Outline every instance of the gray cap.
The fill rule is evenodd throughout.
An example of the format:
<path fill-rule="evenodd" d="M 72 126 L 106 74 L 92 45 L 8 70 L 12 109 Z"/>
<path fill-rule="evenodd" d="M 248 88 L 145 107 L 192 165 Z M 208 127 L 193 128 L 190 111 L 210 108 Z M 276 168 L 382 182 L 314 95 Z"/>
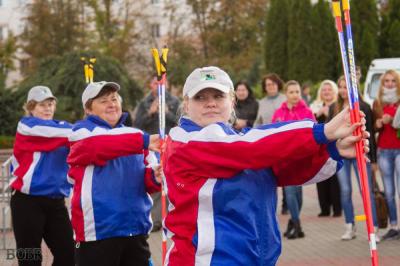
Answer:
<path fill-rule="evenodd" d="M 47 99 L 51 98 L 56 100 L 57 98 L 54 96 L 49 88 L 45 86 L 39 85 L 40 86 L 35 86 L 30 89 L 28 93 L 27 102 L 33 100 L 37 102 L 41 102 Z"/>
<path fill-rule="evenodd" d="M 94 82 L 89 84 L 85 89 L 82 95 L 82 100 L 83 108 L 85 108 L 85 105 L 87 101 L 96 97 L 104 87 L 111 87 L 115 89 L 116 91 L 120 90 L 120 85 L 114 82 L 110 82 L 102 81 L 100 82 Z"/>
<path fill-rule="evenodd" d="M 197 94 L 200 91 L 206 88 L 212 88 L 217 89 L 225 93 L 229 93 L 229 92 L 234 90 L 234 86 L 232 81 L 227 73 L 221 69 L 217 67 L 213 66 L 198 68 L 193 71 L 187 78 L 184 85 L 183 90 L 183 96 L 187 96 L 190 98 Z"/>

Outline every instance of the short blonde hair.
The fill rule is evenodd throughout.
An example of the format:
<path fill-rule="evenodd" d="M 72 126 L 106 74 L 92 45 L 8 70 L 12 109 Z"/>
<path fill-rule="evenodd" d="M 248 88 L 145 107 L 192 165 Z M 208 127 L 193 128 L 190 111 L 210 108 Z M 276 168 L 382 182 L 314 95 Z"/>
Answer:
<path fill-rule="evenodd" d="M 286 93 L 289 86 L 297 85 L 299 88 L 301 92 L 301 86 L 299 82 L 295 80 L 291 80 L 287 81 L 284 85 L 283 89 L 284 93 Z"/>
<path fill-rule="evenodd" d="M 26 116 L 32 116 L 32 112 L 35 108 L 39 102 L 38 102 L 34 100 L 31 100 L 27 102 L 23 105 L 23 109 L 24 111 Z M 43 102 L 47 100 L 52 100 L 56 104 L 57 101 L 53 98 L 49 98 L 42 101 Z"/>

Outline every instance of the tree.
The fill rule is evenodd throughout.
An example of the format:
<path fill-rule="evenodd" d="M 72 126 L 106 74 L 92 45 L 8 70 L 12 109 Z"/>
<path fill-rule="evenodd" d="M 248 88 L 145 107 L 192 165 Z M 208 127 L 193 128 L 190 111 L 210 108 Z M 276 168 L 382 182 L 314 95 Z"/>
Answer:
<path fill-rule="evenodd" d="M 128 0 L 124 0 L 119 11 L 113 8 L 113 1 L 109 0 L 86 0 L 84 1 L 93 12 L 86 22 L 87 23 L 94 22 L 95 30 L 90 34 L 95 35 L 94 42 L 91 42 L 91 48 L 97 50 L 106 55 L 111 56 L 119 60 L 122 64 L 127 64 L 131 57 L 133 51 L 131 49 L 134 45 L 136 40 L 139 39 L 135 31 L 134 22 L 134 18 L 138 16 L 132 12 L 134 7 L 140 8 L 140 3 Z"/>
<path fill-rule="evenodd" d="M 288 56 L 287 51 L 288 29 L 287 25 L 289 20 L 289 5 L 288 0 L 271 0 L 269 6 L 266 17 L 266 23 L 265 28 L 266 32 L 265 37 L 265 63 L 267 72 L 273 72 L 278 74 L 284 79 L 288 79 Z"/>
<path fill-rule="evenodd" d="M 193 46 L 201 50 L 205 62 L 209 65 L 213 64 L 221 67 L 237 79 L 247 78 L 250 74 L 249 71 L 253 66 L 253 71 L 257 72 L 260 65 L 257 61 L 262 54 L 262 48 L 261 44 L 264 34 L 263 27 L 267 0 L 250 0 L 246 1 L 232 0 L 211 1 L 207 0 L 187 0 L 187 4 L 192 7 L 194 17 L 193 24 L 194 32 L 198 33 L 200 44 L 199 46 L 195 40 Z M 193 37 L 189 37 L 193 42 Z"/>
<path fill-rule="evenodd" d="M 312 75 L 309 79 L 315 82 L 327 79 L 331 79 L 335 80 L 338 76 L 338 69 L 337 64 L 340 52 L 338 43 L 337 32 L 335 28 L 335 22 L 333 18 L 329 3 L 323 0 L 319 0 L 313 7 L 312 12 L 312 23 L 313 33 L 311 36 L 311 42 L 308 44 L 312 46 L 312 55 L 311 59 L 312 67 Z"/>
<path fill-rule="evenodd" d="M 375 58 L 379 56 L 378 44 L 379 22 L 378 13 L 375 0 L 365 0 L 363 1 L 351 1 L 351 13 L 352 25 L 353 37 L 356 61 L 356 64 L 361 66 L 363 76 L 365 76 L 371 61 Z"/>
<path fill-rule="evenodd" d="M 399 57 L 400 55 L 399 47 L 400 47 L 399 33 L 400 13 L 400 0 L 390 0 L 387 6 L 387 8 L 382 11 L 381 29 L 381 33 L 379 43 L 382 58 L 383 57 Z"/>
<path fill-rule="evenodd" d="M 16 55 L 15 55 L 17 48 L 16 42 L 17 40 L 15 36 L 10 32 L 9 31 L 7 39 L 0 41 L 0 88 L 5 88 L 5 81 L 7 77 L 9 71 L 13 70 L 15 69 L 14 64 L 14 60 L 16 59 Z"/>
<path fill-rule="evenodd" d="M 18 101 L 16 101 L 16 97 L 17 97 L 16 93 L 8 89 L 0 88 L 0 104 L 1 108 L 0 109 L 0 136 L 2 135 L 11 136 L 15 135 L 16 126 L 19 118 L 22 114 L 22 105 L 19 105 Z"/>
<path fill-rule="evenodd" d="M 80 58 L 87 55 L 96 56 L 95 72 L 94 79 L 96 81 L 106 80 L 107 81 L 114 81 L 121 85 L 121 94 L 124 100 L 124 107 L 132 109 L 142 97 L 142 91 L 137 85 L 135 81 L 131 79 L 124 68 L 116 59 L 91 51 L 92 52 L 76 52 L 68 53 L 62 56 L 51 56 L 46 58 L 41 61 L 36 72 L 24 81 L 20 86 L 16 94 L 16 100 L 21 107 L 25 100 L 28 90 L 32 87 L 39 84 L 50 87 L 58 100 L 56 118 L 63 119 L 73 122 L 82 118 L 83 114 L 81 99 L 82 92 L 86 85 L 84 81 L 83 68 Z"/>
<path fill-rule="evenodd" d="M 26 27 L 21 37 L 23 50 L 30 58 L 30 64 L 32 71 L 36 69 L 39 60 L 48 56 L 55 55 L 61 55 L 65 53 L 80 49 L 85 49 L 82 44 L 83 34 L 81 30 L 81 21 L 79 16 L 80 12 L 80 1 L 74 0 L 37 0 L 28 6 L 28 15 L 26 19 Z"/>
<path fill-rule="evenodd" d="M 312 75 L 312 47 L 310 43 L 310 37 L 313 34 L 310 20 L 311 16 L 311 4 L 309 0 L 297 0 L 291 2 L 289 10 L 288 37 L 288 78 L 297 80 L 301 82 L 308 80 Z"/>

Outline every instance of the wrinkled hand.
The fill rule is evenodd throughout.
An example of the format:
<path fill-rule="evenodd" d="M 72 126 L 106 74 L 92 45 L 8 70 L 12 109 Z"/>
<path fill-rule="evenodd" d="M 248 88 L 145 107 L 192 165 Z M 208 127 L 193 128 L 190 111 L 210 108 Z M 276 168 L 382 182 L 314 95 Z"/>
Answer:
<path fill-rule="evenodd" d="M 161 184 L 162 182 L 163 173 L 162 166 L 160 165 L 157 166 L 153 168 L 155 178 L 157 182 Z"/>
<path fill-rule="evenodd" d="M 356 143 L 361 140 L 363 141 L 364 152 L 365 154 L 369 152 L 369 142 L 368 137 L 369 139 L 369 134 L 367 131 L 363 131 L 361 136 L 353 136 L 353 135 L 337 140 L 336 145 L 340 155 L 343 157 L 348 158 L 355 158 L 356 156 Z M 369 158 L 365 157 L 367 162 L 369 162 Z"/>
<path fill-rule="evenodd" d="M 152 134 L 154 135 L 150 135 L 150 139 L 148 149 L 152 151 L 159 152 L 160 152 L 160 139 L 158 134 Z"/>
<path fill-rule="evenodd" d="M 365 131 L 365 124 L 366 122 L 364 113 L 360 111 L 361 121 L 357 123 L 351 124 L 350 111 L 349 107 L 346 107 L 330 121 L 325 125 L 324 130 L 325 135 L 328 140 L 332 141 L 345 138 L 352 135 L 355 130 L 360 126 L 362 126 L 362 131 Z"/>
<path fill-rule="evenodd" d="M 393 118 L 393 117 L 387 114 L 384 114 L 382 117 L 382 123 L 384 124 L 388 124 L 392 122 Z"/>

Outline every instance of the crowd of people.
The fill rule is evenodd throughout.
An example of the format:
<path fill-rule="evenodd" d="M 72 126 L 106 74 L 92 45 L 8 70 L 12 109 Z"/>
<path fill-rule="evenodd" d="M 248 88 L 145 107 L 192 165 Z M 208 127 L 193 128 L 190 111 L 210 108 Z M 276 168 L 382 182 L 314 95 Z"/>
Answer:
<path fill-rule="evenodd" d="M 299 222 L 302 204 L 302 185 L 316 183 L 321 210 L 318 216 L 341 216 L 344 209 L 346 227 L 342 239 L 349 240 L 355 237 L 354 211 L 351 196 L 351 165 L 355 170 L 355 143 L 362 140 L 369 159 L 367 165 L 369 181 L 372 195 L 374 172 L 380 169 L 390 216 L 390 228 L 381 238 L 385 240 L 399 237 L 395 195 L 400 173 L 400 141 L 397 134 L 400 123 L 400 79 L 397 72 L 389 71 L 382 75 L 378 96 L 372 108 L 361 100 L 362 121 L 351 125 L 346 84 L 342 76 L 336 83 L 330 80 L 323 80 L 314 101 L 306 93 L 311 89 L 294 80 L 284 83 L 277 74 L 267 74 L 260 83 L 265 97 L 258 101 L 246 81 L 239 81 L 234 85 L 229 75 L 218 67 L 196 68 L 186 79 L 181 100 L 166 92 L 166 131 L 169 137 L 161 148 L 158 134 L 158 110 L 157 79 L 154 75 L 148 82 L 150 91 L 140 103 L 133 115 L 133 127 L 124 124 L 129 114 L 123 112 L 119 84 L 105 81 L 91 83 L 82 92 L 83 119 L 72 123 L 53 119 L 58 101 L 47 86 L 35 86 L 29 91 L 24 109 L 27 113 L 18 124 L 12 164 L 13 169 L 11 208 L 19 265 L 41 265 L 42 255 L 31 257 L 29 253 L 40 251 L 42 238 L 46 243 L 54 257 L 54 265 L 133 265 L 151 265 L 151 256 L 147 239 L 150 232 L 162 229 L 172 241 L 166 260 L 166 265 L 275 265 L 281 251 L 281 236 L 277 220 L 277 187 L 283 187 L 282 214 L 291 213 L 284 236 L 290 239 L 306 237 Z M 160 189 L 164 177 L 169 204 L 166 220 L 161 220 Z M 353 133 L 357 127 L 362 127 L 362 134 L 354 137 Z M 373 203 L 373 221 L 377 227 L 376 207 Z M 65 204 L 65 198 L 70 198 L 70 215 Z M 164 159 L 160 166 L 160 151 Z"/>

